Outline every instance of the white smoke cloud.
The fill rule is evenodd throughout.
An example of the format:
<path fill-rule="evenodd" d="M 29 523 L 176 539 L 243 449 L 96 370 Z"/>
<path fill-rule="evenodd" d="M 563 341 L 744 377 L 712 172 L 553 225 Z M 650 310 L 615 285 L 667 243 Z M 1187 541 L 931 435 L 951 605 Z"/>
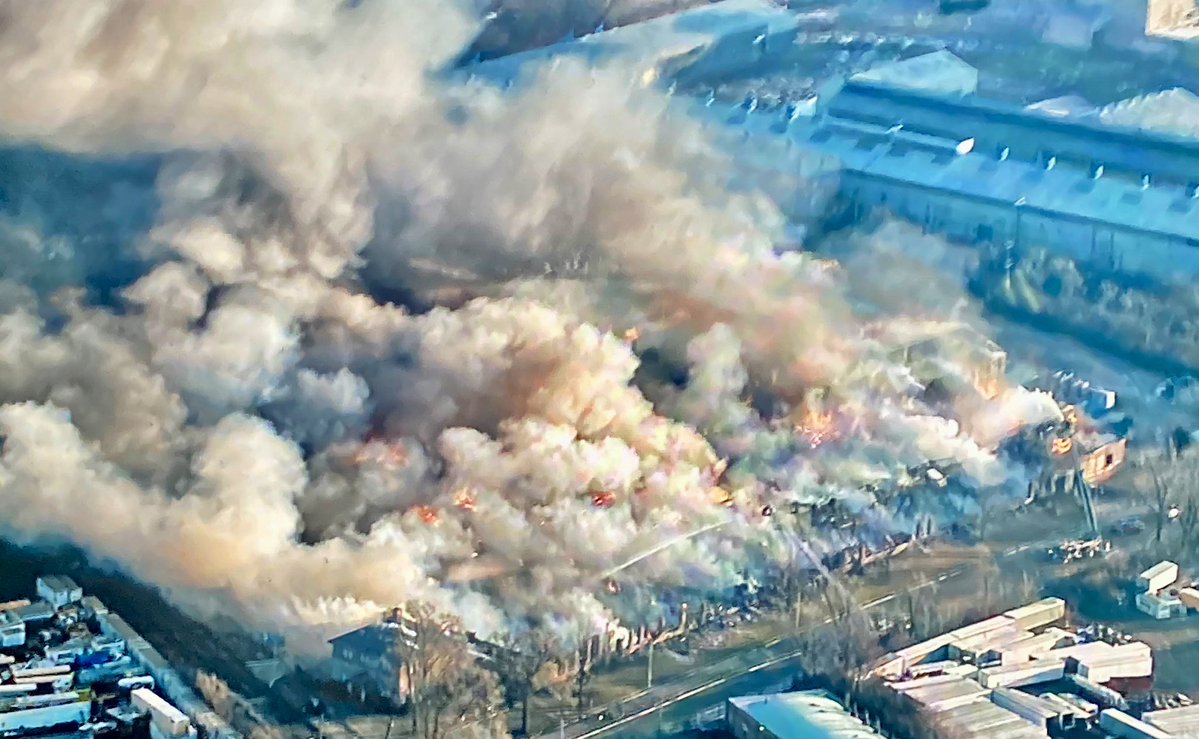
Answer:
<path fill-rule="evenodd" d="M 0 223 L 3 278 L 33 287 L 0 289 L 0 500 L 8 511 L 0 532 L 19 541 L 68 540 L 187 601 L 206 600 L 272 627 L 342 624 L 412 598 L 428 599 L 488 634 L 518 619 L 595 626 L 639 607 L 604 593 L 603 574 L 674 536 L 680 542 L 629 567 L 646 588 L 727 587 L 783 534 L 756 513 L 766 501 L 850 496 L 865 477 L 943 454 L 981 461 L 981 447 L 914 399 L 904 370 L 863 333 L 863 319 L 833 265 L 804 252 L 773 253 L 785 220 L 768 197 L 729 190 L 731 164 L 725 150 L 662 95 L 634 84 L 620 71 L 560 65 L 523 93 L 505 93 L 439 77 L 477 29 L 470 9 L 442 0 L 271 0 L 248 7 L 232 0 L 10 0 L 0 4 L 0 134 L 8 146 L 82 161 L 139 159 L 136 171 L 96 175 L 128 183 L 103 203 L 108 237 L 99 245 L 57 225 L 73 216 L 51 184 L 31 189 L 23 211 Z M 839 440 L 813 451 L 793 426 L 749 402 L 764 393 L 788 408 L 814 386 L 829 388 Z M 684 389 L 656 389 L 657 407 L 636 384 L 639 361 L 623 332 L 637 328 L 636 345 L 691 373 Z M 440 306 L 416 316 L 384 300 L 412 293 Z M 720 457 L 736 458 L 722 483 Z M 25 169 L 52 166 L 29 154 Z M 101 272 L 108 261 L 133 274 Z"/>

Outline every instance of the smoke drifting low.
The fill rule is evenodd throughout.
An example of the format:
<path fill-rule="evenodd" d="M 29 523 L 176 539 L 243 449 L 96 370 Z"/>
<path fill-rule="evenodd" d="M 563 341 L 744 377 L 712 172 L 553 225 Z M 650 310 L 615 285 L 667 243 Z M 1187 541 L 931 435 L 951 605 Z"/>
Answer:
<path fill-rule="evenodd" d="M 858 496 L 858 483 L 928 459 L 967 460 L 981 480 L 999 474 L 993 456 L 918 399 L 919 385 L 866 328 L 887 317 L 861 314 L 836 266 L 803 253 L 774 254 L 785 221 L 770 197 L 731 186 L 730 151 L 620 69 L 554 68 L 524 92 L 505 93 L 446 78 L 442 70 L 469 45 L 478 27 L 470 8 L 441 0 L 266 0 L 250 6 L 231 0 L 6 0 L 0 8 L 0 131 L 11 163 L 0 225 L 0 498 L 6 511 L 0 533 L 19 542 L 69 541 L 190 603 L 214 604 L 272 629 L 340 625 L 416 597 L 455 612 L 483 635 L 535 621 L 591 627 L 641 606 L 605 592 L 603 574 L 661 541 L 720 524 L 632 566 L 630 576 L 652 588 L 723 587 L 796 535 L 753 514 L 766 502 Z M 830 389 L 819 430 L 783 422 L 754 398 L 796 407 L 813 388 Z M 663 365 L 686 370 L 684 384 L 644 375 L 637 352 L 653 351 Z M 435 306 L 417 314 L 386 301 L 401 295 Z"/>

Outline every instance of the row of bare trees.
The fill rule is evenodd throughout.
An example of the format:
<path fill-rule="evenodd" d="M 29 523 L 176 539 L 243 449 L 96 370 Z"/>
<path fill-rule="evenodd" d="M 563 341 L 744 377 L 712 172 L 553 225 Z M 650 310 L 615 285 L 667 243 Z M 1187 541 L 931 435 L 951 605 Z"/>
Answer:
<path fill-rule="evenodd" d="M 460 621 L 418 601 L 404 607 L 407 638 L 396 639 L 394 656 L 399 666 L 400 693 L 406 696 L 413 732 L 423 739 L 443 739 L 469 725 L 473 736 L 508 737 L 508 707 L 520 708 L 520 735 L 528 735 L 531 700 L 537 694 L 543 691 L 562 701 L 574 693 L 578 714 L 583 712 L 587 687 L 594 673 L 591 653 L 586 647 L 588 635 L 582 634 L 570 645 L 547 629 L 535 628 L 513 633 L 489 645 L 469 640 Z"/>

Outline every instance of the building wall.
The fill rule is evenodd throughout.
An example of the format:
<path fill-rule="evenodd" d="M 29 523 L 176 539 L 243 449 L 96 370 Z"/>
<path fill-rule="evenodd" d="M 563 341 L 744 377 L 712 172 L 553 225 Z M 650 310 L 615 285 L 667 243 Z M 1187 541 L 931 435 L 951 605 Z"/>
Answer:
<path fill-rule="evenodd" d="M 860 172 L 846 171 L 842 176 L 842 196 L 848 198 L 857 218 L 874 209 L 884 209 L 923 226 L 926 230 L 969 242 L 1012 243 L 1018 247 L 1043 247 L 1093 267 L 1140 273 L 1168 283 L 1199 277 L 1199 245 L 1151 233 L 1120 228 L 1107 223 L 1097 222 L 1015 206 L 984 201 L 949 190 L 927 188 Z"/>
<path fill-rule="evenodd" d="M 90 702 L 85 701 L 16 711 L 0 712 L 0 732 L 42 729 L 63 725 L 84 723 L 90 718 L 91 708 Z"/>

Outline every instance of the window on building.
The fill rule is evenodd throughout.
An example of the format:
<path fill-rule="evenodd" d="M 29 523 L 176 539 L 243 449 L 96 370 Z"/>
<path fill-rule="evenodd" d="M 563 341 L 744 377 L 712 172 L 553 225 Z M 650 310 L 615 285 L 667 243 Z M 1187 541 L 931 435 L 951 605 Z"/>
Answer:
<path fill-rule="evenodd" d="M 1109 452 L 1105 455 L 1104 464 L 1105 468 L 1109 468 L 1113 466 L 1115 462 L 1113 453 Z"/>

